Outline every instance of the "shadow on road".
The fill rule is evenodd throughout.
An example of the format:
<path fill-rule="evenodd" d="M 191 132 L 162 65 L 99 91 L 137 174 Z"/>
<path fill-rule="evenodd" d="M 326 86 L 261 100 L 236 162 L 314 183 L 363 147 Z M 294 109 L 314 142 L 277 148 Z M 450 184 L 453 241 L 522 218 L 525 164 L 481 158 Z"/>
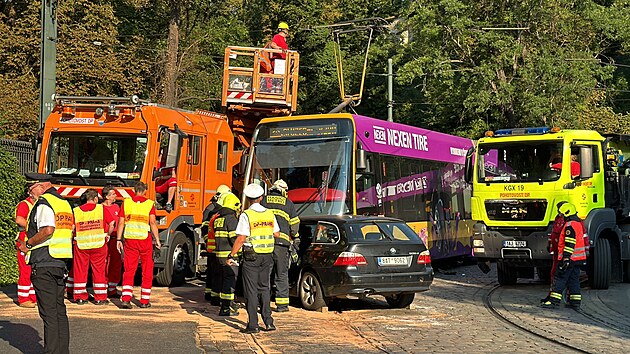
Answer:
<path fill-rule="evenodd" d="M 42 353 L 44 348 L 40 343 L 42 339 L 36 329 L 26 324 L 14 323 L 4 320 L 0 320 L 0 339 L 2 339 L 18 350 L 23 353 Z"/>

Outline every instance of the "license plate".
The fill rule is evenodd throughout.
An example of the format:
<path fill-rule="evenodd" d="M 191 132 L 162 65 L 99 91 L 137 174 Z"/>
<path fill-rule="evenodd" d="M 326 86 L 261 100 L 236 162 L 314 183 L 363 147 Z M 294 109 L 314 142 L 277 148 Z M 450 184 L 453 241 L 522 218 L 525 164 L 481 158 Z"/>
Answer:
<path fill-rule="evenodd" d="M 408 257 L 378 257 L 378 262 L 379 266 L 401 266 L 399 265 L 407 266 L 408 264 Z"/>
<path fill-rule="evenodd" d="M 507 240 L 503 242 L 503 246 L 506 247 L 519 247 L 521 248 L 526 247 L 526 241 L 508 240 Z"/>

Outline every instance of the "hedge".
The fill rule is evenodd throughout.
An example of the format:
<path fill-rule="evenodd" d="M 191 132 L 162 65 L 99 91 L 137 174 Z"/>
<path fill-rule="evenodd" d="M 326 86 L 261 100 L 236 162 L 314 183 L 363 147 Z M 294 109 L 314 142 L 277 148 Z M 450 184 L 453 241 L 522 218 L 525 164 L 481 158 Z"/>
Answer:
<path fill-rule="evenodd" d="M 14 218 L 15 207 L 24 195 L 25 187 L 25 180 L 23 176 L 18 173 L 18 167 L 16 158 L 1 147 L 0 148 L 0 253 L 0 286 L 16 283 L 18 275 L 15 242 L 14 240 L 17 234 L 17 227 Z"/>

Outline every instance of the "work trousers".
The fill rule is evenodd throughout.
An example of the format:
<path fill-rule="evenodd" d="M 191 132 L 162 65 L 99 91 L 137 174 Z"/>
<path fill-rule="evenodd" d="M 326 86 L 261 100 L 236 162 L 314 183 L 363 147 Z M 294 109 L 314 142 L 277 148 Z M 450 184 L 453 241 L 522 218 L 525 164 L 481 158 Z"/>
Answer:
<path fill-rule="evenodd" d="M 289 303 L 289 282 L 288 278 L 289 260 L 289 246 L 280 245 L 276 244 L 274 247 L 273 256 L 274 282 L 276 290 L 275 295 L 276 308 L 287 307 Z"/>
<path fill-rule="evenodd" d="M 111 238 L 107 245 L 108 249 L 107 260 L 106 275 L 108 284 L 107 295 L 112 296 L 117 294 L 117 285 L 120 283 L 122 274 L 122 261 L 120 252 L 117 249 L 117 242 L 116 237 L 111 237 Z"/>
<path fill-rule="evenodd" d="M 220 292 L 219 296 L 221 300 L 229 300 L 233 301 L 235 298 L 235 294 L 236 284 L 238 276 L 239 271 L 239 267 L 235 265 L 231 266 L 226 265 L 226 258 L 218 258 L 218 262 L 221 268 L 221 277 L 222 275 L 221 283 Z"/>
<path fill-rule="evenodd" d="M 561 303 L 562 295 L 561 295 L 565 288 L 568 289 L 570 296 L 570 303 L 573 305 L 579 306 L 581 302 L 581 295 L 579 278 L 580 272 L 580 266 L 576 265 L 575 262 L 571 261 L 568 268 L 563 271 L 559 269 L 556 270 L 553 290 L 551 294 L 551 301 L 557 304 Z"/>
<path fill-rule="evenodd" d="M 271 317 L 270 298 L 270 279 L 273 262 L 273 257 L 270 252 L 269 254 L 257 254 L 256 261 L 251 261 L 243 260 L 243 266 L 242 270 L 243 278 L 244 293 L 247 303 L 248 323 L 247 328 L 253 329 L 258 327 L 258 306 L 260 305 L 263 322 L 267 326 L 273 325 L 273 318 Z"/>
<path fill-rule="evenodd" d="M 20 304 L 27 301 L 36 302 L 36 297 L 35 293 L 34 288 L 31 281 L 31 266 L 26 263 L 25 258 L 25 254 L 18 250 L 17 253 L 17 257 L 19 276 L 17 284 L 17 291 L 18 301 Z M 20 237 L 22 239 L 26 239 L 24 238 Z"/>
<path fill-rule="evenodd" d="M 87 284 L 88 272 L 91 267 L 92 273 L 94 299 L 98 301 L 107 299 L 107 280 L 106 276 L 107 244 L 101 247 L 93 249 L 79 249 L 77 245 L 74 245 L 73 260 L 74 286 L 73 297 L 75 301 L 88 299 Z"/>
<path fill-rule="evenodd" d="M 38 267 L 35 264 L 32 268 L 31 280 L 34 286 L 38 304 L 38 311 L 44 323 L 44 353 L 64 354 L 69 352 L 69 326 L 64 299 L 64 268 L 56 267 Z"/>
<path fill-rule="evenodd" d="M 209 294 L 211 298 L 219 299 L 220 295 L 222 280 L 222 267 L 217 258 L 215 253 L 209 253 L 207 258 L 206 281 L 205 294 Z"/>
<path fill-rule="evenodd" d="M 133 295 L 133 290 L 134 276 L 138 266 L 138 261 L 141 261 L 142 272 L 141 291 L 140 303 L 145 304 L 149 303 L 153 278 L 154 261 L 153 260 L 153 245 L 151 236 L 143 240 L 129 239 L 125 239 L 124 246 L 124 255 L 123 259 L 124 267 L 122 294 L 121 301 L 130 302 Z"/>

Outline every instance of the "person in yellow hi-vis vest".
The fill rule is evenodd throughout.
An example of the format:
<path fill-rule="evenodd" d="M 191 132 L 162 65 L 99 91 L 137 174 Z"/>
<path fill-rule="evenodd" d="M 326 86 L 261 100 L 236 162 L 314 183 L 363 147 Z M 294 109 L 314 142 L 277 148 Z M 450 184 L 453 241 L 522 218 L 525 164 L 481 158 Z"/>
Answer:
<path fill-rule="evenodd" d="M 37 173 L 26 173 L 27 183 L 33 183 L 31 189 L 38 189 L 35 193 L 41 194 L 29 215 L 26 233 L 27 237 L 26 241 L 19 240 L 19 250 L 26 253 L 27 263 L 32 267 L 31 280 L 34 287 L 37 300 L 39 313 L 44 323 L 44 353 L 69 353 L 69 325 L 64 300 L 66 267 L 66 263 L 72 256 L 72 231 L 74 223 L 73 211 L 70 205 L 57 191 L 50 182 L 51 176 Z"/>
<path fill-rule="evenodd" d="M 216 248 L 216 241 L 212 226 L 215 220 L 218 216 L 217 212 L 221 209 L 222 201 L 227 194 L 232 192 L 229 187 L 223 184 L 216 188 L 216 193 L 211 200 L 209 204 L 205 209 L 203 213 L 203 219 L 208 229 L 206 245 L 207 255 L 206 282 L 204 297 L 208 301 L 215 306 L 220 306 L 220 291 L 222 274 L 221 271 L 221 266 L 218 262 L 215 252 Z"/>
<path fill-rule="evenodd" d="M 144 197 L 148 186 L 142 182 L 138 182 L 134 187 L 135 197 L 125 199 L 119 213 L 119 224 L 117 232 L 117 249 L 122 253 L 124 248 L 123 264 L 124 268 L 122 288 L 121 307 L 125 309 L 130 309 L 133 292 L 133 284 L 134 276 L 140 259 L 142 265 L 142 274 L 140 308 L 147 308 L 151 306 L 150 301 L 151 288 L 153 280 L 153 271 L 154 265 L 153 254 L 154 240 L 156 249 L 161 249 L 156 219 L 155 202 Z"/>
<path fill-rule="evenodd" d="M 272 331 L 276 329 L 271 315 L 270 300 L 270 279 L 273 262 L 272 256 L 274 248 L 274 239 L 280 236 L 280 230 L 274 214 L 271 210 L 267 209 L 260 204 L 264 190 L 259 184 L 251 183 L 245 187 L 243 191 L 251 206 L 240 215 L 236 231 L 237 237 L 226 262 L 227 267 L 235 264 L 235 257 L 243 246 L 243 264 L 242 268 L 244 292 L 247 303 L 248 322 L 247 327 L 241 329 L 241 333 L 250 334 L 259 333 L 257 308 L 260 304 L 262 318 L 265 325 L 264 331 Z"/>
<path fill-rule="evenodd" d="M 108 251 L 107 245 L 108 237 L 105 232 L 104 223 L 104 206 L 98 203 L 98 192 L 91 188 L 85 191 L 82 197 L 86 202 L 82 205 L 73 209 L 75 220 L 75 236 L 73 266 L 74 284 L 73 296 L 75 303 L 80 305 L 87 303 L 88 298 L 87 287 L 88 270 L 90 266 L 92 270 L 94 299 L 95 305 L 104 305 L 108 303 L 107 296 L 107 286 L 106 267 Z"/>

